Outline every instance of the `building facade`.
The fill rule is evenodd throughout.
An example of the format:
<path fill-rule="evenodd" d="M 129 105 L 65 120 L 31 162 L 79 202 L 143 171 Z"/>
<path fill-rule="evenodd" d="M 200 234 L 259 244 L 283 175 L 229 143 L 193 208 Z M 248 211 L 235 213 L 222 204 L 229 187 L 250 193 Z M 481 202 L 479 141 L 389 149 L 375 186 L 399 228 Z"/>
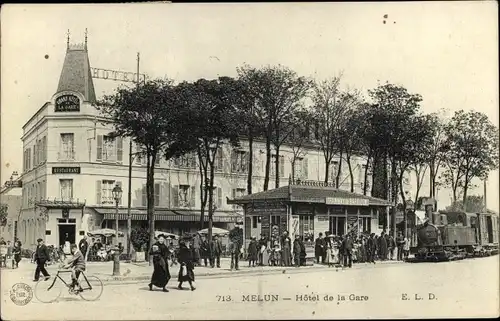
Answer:
<path fill-rule="evenodd" d="M 77 242 L 88 232 L 102 227 L 115 228 L 115 202 L 111 192 L 115 185 L 120 185 L 124 193 L 119 206 L 119 230 L 126 232 L 129 156 L 129 139 L 120 137 L 114 138 L 110 135 L 113 129 L 112 124 L 95 109 L 96 98 L 86 43 L 79 45 L 68 45 L 57 91 L 24 125 L 22 138 L 24 154 L 22 181 L 22 208 L 18 227 L 20 240 L 27 246 L 34 246 L 37 238 L 42 237 L 49 244 L 59 245 L 67 239 L 71 242 Z M 160 157 L 155 165 L 155 211 L 156 229 L 177 234 L 199 230 L 200 212 L 200 178 L 196 155 L 186 155 L 178 159 L 166 160 Z M 247 141 L 242 141 L 240 147 L 235 149 L 227 145 L 222 146 L 218 154 L 214 195 L 215 203 L 214 226 L 230 229 L 234 223 L 242 220 L 242 208 L 226 201 L 247 194 L 248 146 Z M 315 146 L 305 146 L 300 156 L 295 158 L 295 171 L 292 170 L 293 152 L 289 146 L 281 146 L 280 151 L 279 169 L 281 186 L 286 185 L 293 172 L 295 180 L 324 181 L 325 163 L 321 150 Z M 132 146 L 131 212 L 133 226 L 147 224 L 146 203 L 146 171 L 145 160 L 141 159 L 137 146 Z M 265 143 L 257 140 L 254 144 L 252 189 L 254 193 L 263 191 L 265 168 Z M 354 157 L 352 163 L 355 192 L 361 193 L 364 180 L 365 160 L 361 157 Z M 340 179 L 340 189 L 350 190 L 350 176 L 344 164 Z M 330 165 L 331 181 L 336 178 L 340 161 L 337 156 Z M 269 189 L 275 188 L 275 164 L 272 160 Z M 118 237 L 120 242 L 127 245 L 125 232 L 125 237 Z"/>

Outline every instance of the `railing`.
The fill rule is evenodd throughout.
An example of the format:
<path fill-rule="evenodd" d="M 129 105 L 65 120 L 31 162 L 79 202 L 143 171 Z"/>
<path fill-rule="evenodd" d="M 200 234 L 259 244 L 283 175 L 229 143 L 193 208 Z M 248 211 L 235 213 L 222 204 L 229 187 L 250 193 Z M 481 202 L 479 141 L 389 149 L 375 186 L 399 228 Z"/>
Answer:
<path fill-rule="evenodd" d="M 66 151 L 58 152 L 58 160 L 61 161 L 74 161 L 75 159 L 75 151 L 73 150 L 69 151 Z"/>
<path fill-rule="evenodd" d="M 300 186 L 319 187 L 331 187 L 335 188 L 335 182 L 330 182 L 326 183 L 323 181 L 303 180 L 298 179 L 294 180 L 290 179 L 290 180 L 289 184 L 292 185 Z"/>

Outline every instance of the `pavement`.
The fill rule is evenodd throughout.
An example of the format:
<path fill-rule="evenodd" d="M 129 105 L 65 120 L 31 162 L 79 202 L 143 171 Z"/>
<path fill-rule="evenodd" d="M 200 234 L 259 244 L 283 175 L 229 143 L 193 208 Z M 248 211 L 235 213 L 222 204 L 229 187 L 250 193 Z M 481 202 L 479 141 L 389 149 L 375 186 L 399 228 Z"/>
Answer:
<path fill-rule="evenodd" d="M 213 268 L 202 266 L 195 268 L 195 274 L 196 278 L 222 278 L 244 276 L 255 276 L 285 273 L 306 273 L 319 270 L 336 269 L 336 268 L 320 264 L 316 264 L 308 266 L 303 266 L 298 268 L 294 267 L 264 266 L 266 267 L 248 267 L 248 261 L 241 261 L 239 270 L 230 270 L 230 258 L 221 258 L 221 268 Z M 113 276 L 113 261 L 106 262 L 87 262 L 86 271 L 86 275 L 96 275 L 104 284 L 127 283 L 136 283 L 150 280 L 153 268 L 148 262 L 133 263 L 120 262 L 120 275 Z M 18 278 L 29 281 L 33 276 L 36 265 L 23 258 L 18 269 L 6 269 L 2 270 L 2 274 L 10 275 L 14 278 Z M 172 279 L 177 279 L 179 268 L 179 264 L 169 267 Z M 375 265 L 400 264 L 407 264 L 407 263 L 396 261 L 378 261 Z M 58 265 L 48 265 L 47 270 L 51 275 L 55 275 L 58 269 Z M 353 264 L 353 269 L 358 269 L 373 265 L 366 263 L 361 263 L 357 264 Z"/>
<path fill-rule="evenodd" d="M 189 319 L 212 320 L 329 319 L 368 319 L 391 318 L 397 319 L 410 318 L 420 319 L 437 318 L 470 318 L 499 317 L 499 256 L 442 263 L 402 264 L 381 264 L 362 266 L 344 270 L 332 268 L 298 268 L 308 273 L 289 273 L 293 268 L 286 269 L 286 273 L 269 274 L 257 276 L 243 275 L 236 278 L 196 278 L 196 291 L 176 290 L 177 282 L 171 282 L 168 287 L 171 292 L 165 293 L 159 289 L 149 291 L 146 283 L 118 283 L 106 285 L 99 301 L 88 302 L 66 292 L 55 303 L 43 304 L 34 297 L 24 306 L 14 304 L 9 295 L 14 284 L 22 282 L 15 278 L 1 278 L 2 319 L 11 320 L 184 320 Z"/>

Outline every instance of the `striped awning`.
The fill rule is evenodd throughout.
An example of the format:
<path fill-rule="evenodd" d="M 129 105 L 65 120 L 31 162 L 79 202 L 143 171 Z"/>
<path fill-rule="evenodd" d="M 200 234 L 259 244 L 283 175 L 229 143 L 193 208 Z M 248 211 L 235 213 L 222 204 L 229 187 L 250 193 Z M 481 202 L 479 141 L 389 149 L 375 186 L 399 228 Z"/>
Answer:
<path fill-rule="evenodd" d="M 155 209 L 155 220 L 160 221 L 192 222 L 200 222 L 201 211 L 186 210 Z M 213 222 L 224 222 L 229 223 L 234 222 L 234 223 L 242 221 L 242 215 L 233 211 L 215 211 L 213 217 Z M 116 220 L 116 210 L 112 208 L 92 208 L 98 213 L 103 215 L 105 220 Z M 147 209 L 131 209 L 131 220 L 147 220 Z M 126 208 L 118 208 L 118 220 L 128 220 L 128 212 Z M 208 221 L 208 212 L 205 212 L 204 221 Z"/>

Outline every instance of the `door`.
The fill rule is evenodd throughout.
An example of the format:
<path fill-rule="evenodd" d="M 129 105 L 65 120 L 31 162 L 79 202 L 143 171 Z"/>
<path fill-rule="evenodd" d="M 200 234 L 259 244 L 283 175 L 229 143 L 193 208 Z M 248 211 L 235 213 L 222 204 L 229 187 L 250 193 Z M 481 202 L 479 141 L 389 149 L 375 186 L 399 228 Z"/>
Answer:
<path fill-rule="evenodd" d="M 76 225 L 74 224 L 60 224 L 58 228 L 59 228 L 59 246 L 64 246 L 65 242 L 69 240 L 70 244 L 74 244 L 76 239 Z"/>
<path fill-rule="evenodd" d="M 493 224 L 492 217 L 491 215 L 486 217 L 486 221 L 488 237 L 488 242 L 489 244 L 494 243 L 493 238 Z"/>

